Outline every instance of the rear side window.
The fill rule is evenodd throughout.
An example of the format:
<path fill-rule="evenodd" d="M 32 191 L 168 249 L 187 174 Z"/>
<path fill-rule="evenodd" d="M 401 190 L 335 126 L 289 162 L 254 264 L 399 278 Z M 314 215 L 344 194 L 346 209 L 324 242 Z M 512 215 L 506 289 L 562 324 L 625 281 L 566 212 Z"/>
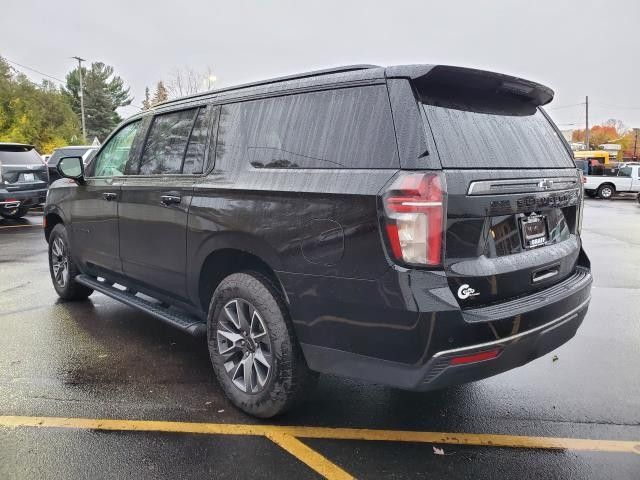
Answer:
<path fill-rule="evenodd" d="M 255 168 L 398 168 L 399 163 L 387 91 L 383 84 L 363 87 L 340 89 L 291 95 L 251 101 L 223 106 L 220 115 L 216 160 L 217 168 L 228 169 L 237 164 L 249 164 Z"/>
<path fill-rule="evenodd" d="M 573 162 L 562 141 L 549 121 L 539 109 L 533 109 L 529 111 L 488 113 L 486 108 L 481 112 L 468 109 L 463 105 L 458 108 L 450 108 L 428 104 L 423 104 L 436 144 L 443 168 L 524 168 L 529 169 L 574 167 Z"/>
<path fill-rule="evenodd" d="M 17 146 L 0 146 L 0 163 L 6 166 L 13 165 L 32 165 L 37 164 L 42 165 L 42 158 L 33 148 Z"/>
<path fill-rule="evenodd" d="M 158 115 L 153 119 L 148 136 L 145 143 L 140 165 L 139 173 L 143 175 L 164 174 L 177 174 L 181 173 L 182 164 L 188 141 L 198 109 L 190 109 Z"/>

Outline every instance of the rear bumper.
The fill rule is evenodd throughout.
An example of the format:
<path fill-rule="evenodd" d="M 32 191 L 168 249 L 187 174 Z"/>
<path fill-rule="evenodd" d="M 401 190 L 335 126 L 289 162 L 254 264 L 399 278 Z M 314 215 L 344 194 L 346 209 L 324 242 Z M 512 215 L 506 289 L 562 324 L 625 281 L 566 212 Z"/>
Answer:
<path fill-rule="evenodd" d="M 473 381 L 489 377 L 523 365 L 552 351 L 565 343 L 575 335 L 585 316 L 588 308 L 589 298 L 577 308 L 564 315 L 534 329 L 499 340 L 469 347 L 440 352 L 433 357 L 425 366 L 424 374 L 419 383 L 412 387 L 417 390 L 430 390 Z M 459 365 L 452 365 L 452 360 L 456 358 L 494 350 L 499 349 L 499 355 L 494 359 Z"/>
<path fill-rule="evenodd" d="M 522 325 L 526 325 L 525 319 L 532 316 L 550 319 L 525 330 L 513 329 L 509 334 L 495 340 L 479 342 L 456 348 L 439 350 L 423 363 L 410 364 L 390 361 L 345 351 L 307 344 L 301 344 L 307 361 L 312 370 L 340 375 L 409 390 L 425 391 L 465 383 L 489 377 L 523 365 L 557 348 L 572 338 L 585 317 L 590 299 L 592 278 L 588 269 L 579 268 L 572 281 L 563 282 L 545 291 L 498 306 L 463 313 L 466 323 L 470 328 L 475 324 L 496 324 L 505 319 L 503 315 L 523 317 Z M 495 358 L 463 364 L 452 364 L 452 359 L 495 350 L 499 352 Z"/>
<path fill-rule="evenodd" d="M 44 204 L 46 200 L 47 188 L 43 188 L 39 189 L 14 191 L 8 191 L 5 189 L 0 189 L 0 208 L 9 209 L 13 209 L 17 207 L 34 207 L 41 204 Z"/>

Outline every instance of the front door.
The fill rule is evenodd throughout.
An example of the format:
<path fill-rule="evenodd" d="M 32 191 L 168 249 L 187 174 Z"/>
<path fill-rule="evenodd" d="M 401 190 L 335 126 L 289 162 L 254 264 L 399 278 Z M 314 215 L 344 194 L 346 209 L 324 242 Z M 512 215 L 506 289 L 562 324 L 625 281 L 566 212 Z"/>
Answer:
<path fill-rule="evenodd" d="M 140 129 L 140 121 L 135 121 L 126 125 L 113 135 L 98 153 L 87 173 L 86 184 L 78 186 L 76 195 L 71 205 L 72 232 L 71 232 L 73 247 L 87 270 L 95 275 L 111 272 L 120 273 L 122 269 L 119 252 L 118 213 L 118 206 L 120 199 L 122 181 L 121 177 L 135 154 L 135 141 Z"/>
<path fill-rule="evenodd" d="M 210 108 L 201 107 L 158 114 L 153 118 L 142 152 L 137 175 L 127 176 L 122 186 L 119 210 L 120 257 L 124 274 L 151 289 L 170 297 L 186 300 L 186 264 L 187 246 L 186 242 L 187 218 L 195 181 L 203 170 L 203 163 L 210 123 Z"/>

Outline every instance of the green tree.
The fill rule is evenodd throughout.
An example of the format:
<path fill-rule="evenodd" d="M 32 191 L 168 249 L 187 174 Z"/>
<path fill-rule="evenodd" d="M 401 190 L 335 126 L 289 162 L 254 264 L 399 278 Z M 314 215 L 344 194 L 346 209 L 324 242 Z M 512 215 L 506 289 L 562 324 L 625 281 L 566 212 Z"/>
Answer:
<path fill-rule="evenodd" d="M 151 107 L 151 103 L 149 87 L 145 87 L 145 97 L 142 103 L 143 110 L 149 110 Z"/>
<path fill-rule="evenodd" d="M 159 81 L 156 86 L 156 89 L 153 96 L 151 100 L 151 106 L 153 106 L 168 100 L 169 96 L 166 88 L 163 81 Z"/>
<path fill-rule="evenodd" d="M 124 82 L 119 76 L 115 75 L 113 67 L 106 65 L 101 62 L 93 62 L 90 69 L 83 67 L 82 71 L 84 84 L 84 101 L 87 138 L 97 137 L 101 140 L 105 139 L 114 128 L 122 119 L 117 112 L 118 108 L 129 105 L 133 99 L 129 95 L 129 88 L 125 86 Z M 70 100 L 73 109 L 80 119 L 81 109 L 79 72 L 77 67 L 66 75 L 66 92 Z"/>
<path fill-rule="evenodd" d="M 65 96 L 60 89 L 50 82 L 44 81 L 40 86 L 31 82 L 24 74 L 14 71 L 5 60 L 0 57 L 0 141 L 26 143 L 33 144 L 40 153 L 49 153 L 55 148 L 77 142 L 80 136 L 79 123 Z"/>

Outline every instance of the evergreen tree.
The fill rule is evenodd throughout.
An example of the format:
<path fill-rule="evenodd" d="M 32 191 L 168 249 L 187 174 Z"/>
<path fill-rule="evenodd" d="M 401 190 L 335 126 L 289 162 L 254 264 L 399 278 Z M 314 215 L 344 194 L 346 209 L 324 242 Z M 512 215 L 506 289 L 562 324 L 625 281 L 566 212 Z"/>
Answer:
<path fill-rule="evenodd" d="M 150 109 L 152 105 L 151 106 L 150 92 L 148 87 L 145 87 L 145 97 L 142 103 L 143 110 L 148 110 Z"/>
<path fill-rule="evenodd" d="M 84 101 L 87 138 L 97 137 L 101 140 L 105 139 L 118 123 L 122 120 L 117 112 L 117 108 L 129 105 L 133 99 L 129 96 L 129 88 L 124 86 L 124 82 L 119 76 L 115 75 L 113 67 L 106 65 L 101 62 L 93 62 L 90 69 L 83 67 L 84 95 Z M 66 75 L 66 92 L 70 99 L 73 110 L 80 117 L 80 88 L 78 67 Z"/>
<path fill-rule="evenodd" d="M 165 86 L 163 81 L 159 81 L 156 86 L 156 89 L 152 98 L 151 103 L 152 106 L 156 105 L 162 102 L 167 101 L 169 97 L 168 92 Z"/>

